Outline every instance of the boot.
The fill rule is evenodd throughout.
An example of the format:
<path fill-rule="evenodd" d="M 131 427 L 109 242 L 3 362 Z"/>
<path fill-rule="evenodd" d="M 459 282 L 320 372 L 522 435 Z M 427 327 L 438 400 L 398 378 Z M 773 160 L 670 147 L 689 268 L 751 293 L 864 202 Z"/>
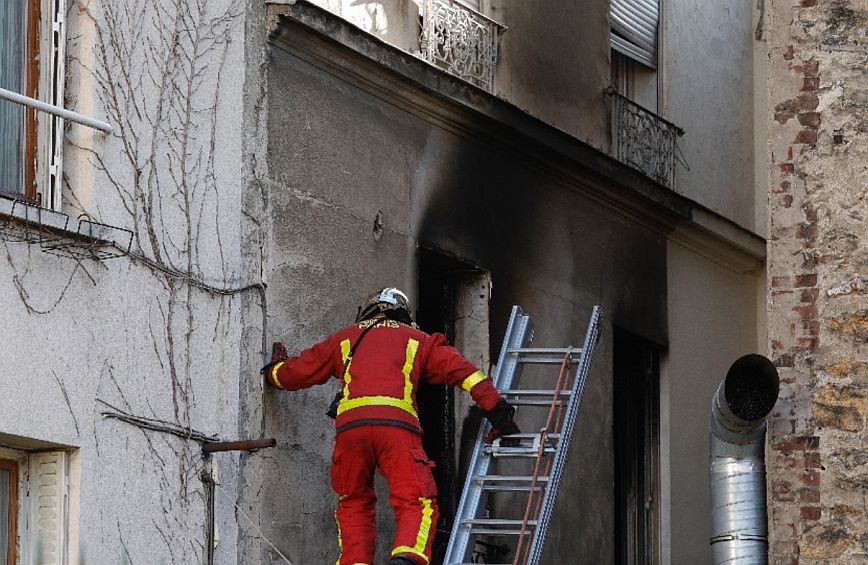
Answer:
<path fill-rule="evenodd" d="M 409 557 L 400 555 L 391 558 L 388 565 L 420 565 L 417 561 Z"/>

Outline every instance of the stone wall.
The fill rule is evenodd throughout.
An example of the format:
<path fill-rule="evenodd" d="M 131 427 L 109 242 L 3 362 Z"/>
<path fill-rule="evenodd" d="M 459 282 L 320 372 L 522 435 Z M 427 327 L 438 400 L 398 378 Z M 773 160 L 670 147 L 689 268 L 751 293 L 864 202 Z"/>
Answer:
<path fill-rule="evenodd" d="M 768 450 L 772 563 L 864 563 L 868 555 L 868 521 L 865 488 L 868 483 L 868 457 L 864 454 L 866 410 L 868 406 L 868 312 L 866 308 L 866 261 L 868 250 L 865 240 L 866 130 L 868 111 L 868 81 L 866 77 L 868 6 L 864 1 L 777 0 L 767 3 L 766 26 L 769 60 L 769 202 L 770 238 L 768 251 L 770 348 L 782 378 L 781 398 L 772 418 Z"/>

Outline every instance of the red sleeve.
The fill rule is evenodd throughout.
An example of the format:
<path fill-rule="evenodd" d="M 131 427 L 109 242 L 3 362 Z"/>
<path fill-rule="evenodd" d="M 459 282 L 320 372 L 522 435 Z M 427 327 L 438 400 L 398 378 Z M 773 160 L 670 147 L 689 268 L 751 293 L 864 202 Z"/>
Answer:
<path fill-rule="evenodd" d="M 497 403 L 501 397 L 489 379 L 472 363 L 466 359 L 454 348 L 446 343 L 445 336 L 436 332 L 429 337 L 433 342 L 423 370 L 422 377 L 425 381 L 434 384 L 441 384 L 445 383 L 455 386 L 459 386 L 470 393 L 474 401 L 484 410 L 491 410 Z"/>
<path fill-rule="evenodd" d="M 316 344 L 300 353 L 272 366 L 265 378 L 270 384 L 278 388 L 293 391 L 325 383 L 334 373 L 334 362 L 335 356 L 334 335 Z"/>

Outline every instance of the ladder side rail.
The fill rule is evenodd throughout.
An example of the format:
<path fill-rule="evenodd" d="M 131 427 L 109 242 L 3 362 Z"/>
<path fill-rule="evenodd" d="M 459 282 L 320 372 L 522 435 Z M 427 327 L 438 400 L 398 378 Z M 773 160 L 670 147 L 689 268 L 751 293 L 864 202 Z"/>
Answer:
<path fill-rule="evenodd" d="M 543 497 L 538 499 L 536 488 L 537 480 L 541 473 L 542 460 L 547 459 L 546 469 L 542 472 L 546 477 L 550 474 L 552 458 L 546 458 L 547 451 L 546 444 L 550 432 L 560 432 L 561 423 L 563 414 L 563 405 L 557 401 L 561 392 L 567 384 L 567 379 L 572 362 L 571 351 L 568 349 L 562 361 L 555 387 L 553 391 L 545 424 L 540 431 L 540 439 L 530 485 L 530 491 L 527 498 L 522 526 L 514 556 L 513 565 L 517 565 L 526 558 L 529 553 L 531 542 L 536 536 L 536 530 L 531 534 L 531 538 L 525 547 L 526 526 L 529 522 L 532 507 L 536 506 L 534 513 L 535 519 L 539 516 L 541 504 L 544 498 L 544 493 L 540 493 Z M 556 449 L 551 450 L 556 453 Z"/>
<path fill-rule="evenodd" d="M 464 488 L 456 512 L 456 516 L 444 560 L 445 565 L 464 562 L 467 557 L 471 535 L 471 528 L 462 524 L 461 519 L 475 518 L 479 510 L 479 503 L 483 493 L 481 485 L 473 484 L 472 477 L 486 475 L 492 458 L 484 453 L 484 441 L 489 429 L 489 423 L 483 418 L 480 425 L 470 462 Z M 512 310 L 493 379 L 494 386 L 499 389 L 508 389 L 512 384 L 516 370 L 520 368 L 516 358 L 508 354 L 509 349 L 526 347 L 532 338 L 533 328 L 530 316 L 523 313 L 519 306 L 515 305 Z"/>
<path fill-rule="evenodd" d="M 542 508 L 538 520 L 538 525 L 534 534 L 528 559 L 525 565 L 537 565 L 539 561 L 545 541 L 555 499 L 559 486 L 568 449 L 571 443 L 572 436 L 584 393 L 585 385 L 593 355 L 598 340 L 600 329 L 601 307 L 594 306 L 582 350 L 582 355 L 573 384 L 573 390 L 561 430 L 562 437 L 558 444 L 555 454 L 548 487 L 545 491 Z"/>

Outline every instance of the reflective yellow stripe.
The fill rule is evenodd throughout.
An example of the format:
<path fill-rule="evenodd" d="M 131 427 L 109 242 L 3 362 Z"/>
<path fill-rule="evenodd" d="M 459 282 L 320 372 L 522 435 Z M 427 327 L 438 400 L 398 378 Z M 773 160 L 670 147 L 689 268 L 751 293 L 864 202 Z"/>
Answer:
<path fill-rule="evenodd" d="M 477 370 L 462 381 L 460 385 L 462 389 L 468 392 L 475 386 L 481 382 L 487 379 L 487 378 L 482 372 Z"/>
<path fill-rule="evenodd" d="M 432 523 L 433 508 L 431 499 L 420 497 L 419 500 L 422 504 L 422 512 L 419 530 L 414 547 L 404 546 L 395 547 L 391 552 L 391 556 L 405 553 L 409 553 L 419 556 L 428 564 L 429 559 L 424 553 L 427 545 Z"/>
<path fill-rule="evenodd" d="M 349 385 L 351 381 L 350 368 L 352 361 L 351 359 L 347 364 L 347 359 L 349 358 L 350 350 L 350 343 L 349 338 L 341 341 L 342 360 L 344 361 L 346 368 L 343 376 L 342 377 L 344 381 L 343 396 L 342 402 L 349 398 Z"/>
<path fill-rule="evenodd" d="M 269 375 L 272 382 L 277 388 L 283 389 L 283 388 L 277 376 L 277 370 L 285 363 L 282 361 L 277 363 L 273 366 L 269 372 Z"/>
<path fill-rule="evenodd" d="M 347 400 L 346 398 L 340 401 L 337 414 L 339 415 L 348 410 L 365 406 L 389 406 L 398 408 L 406 411 L 415 417 L 419 417 L 418 416 L 411 402 L 388 396 L 365 396 Z"/>
<path fill-rule="evenodd" d="M 349 387 L 352 379 L 349 369 L 353 361 L 350 361 L 344 376 L 344 386 L 343 397 L 338 406 L 338 415 L 352 409 L 367 406 L 389 406 L 401 409 L 418 418 L 418 415 L 413 405 L 413 386 L 411 376 L 419 344 L 419 340 L 409 339 L 407 344 L 405 361 L 402 371 L 404 378 L 404 398 L 397 398 L 389 396 L 365 396 L 349 399 L 350 392 Z M 342 340 L 341 345 L 342 354 L 345 364 L 349 354 L 350 346 L 349 340 Z"/>
<path fill-rule="evenodd" d="M 413 387 L 411 378 L 411 374 L 413 367 L 419 344 L 417 340 L 413 339 L 409 339 L 407 345 L 405 363 L 402 370 L 405 379 L 404 396 L 404 401 L 408 403 L 412 406 L 412 395 Z"/>
<path fill-rule="evenodd" d="M 338 518 L 337 511 L 335 513 L 335 520 L 337 527 L 338 539 L 339 549 L 343 550 L 342 535 L 341 529 L 340 525 L 340 522 Z M 335 565 L 339 565 L 340 559 L 338 559 Z"/>

